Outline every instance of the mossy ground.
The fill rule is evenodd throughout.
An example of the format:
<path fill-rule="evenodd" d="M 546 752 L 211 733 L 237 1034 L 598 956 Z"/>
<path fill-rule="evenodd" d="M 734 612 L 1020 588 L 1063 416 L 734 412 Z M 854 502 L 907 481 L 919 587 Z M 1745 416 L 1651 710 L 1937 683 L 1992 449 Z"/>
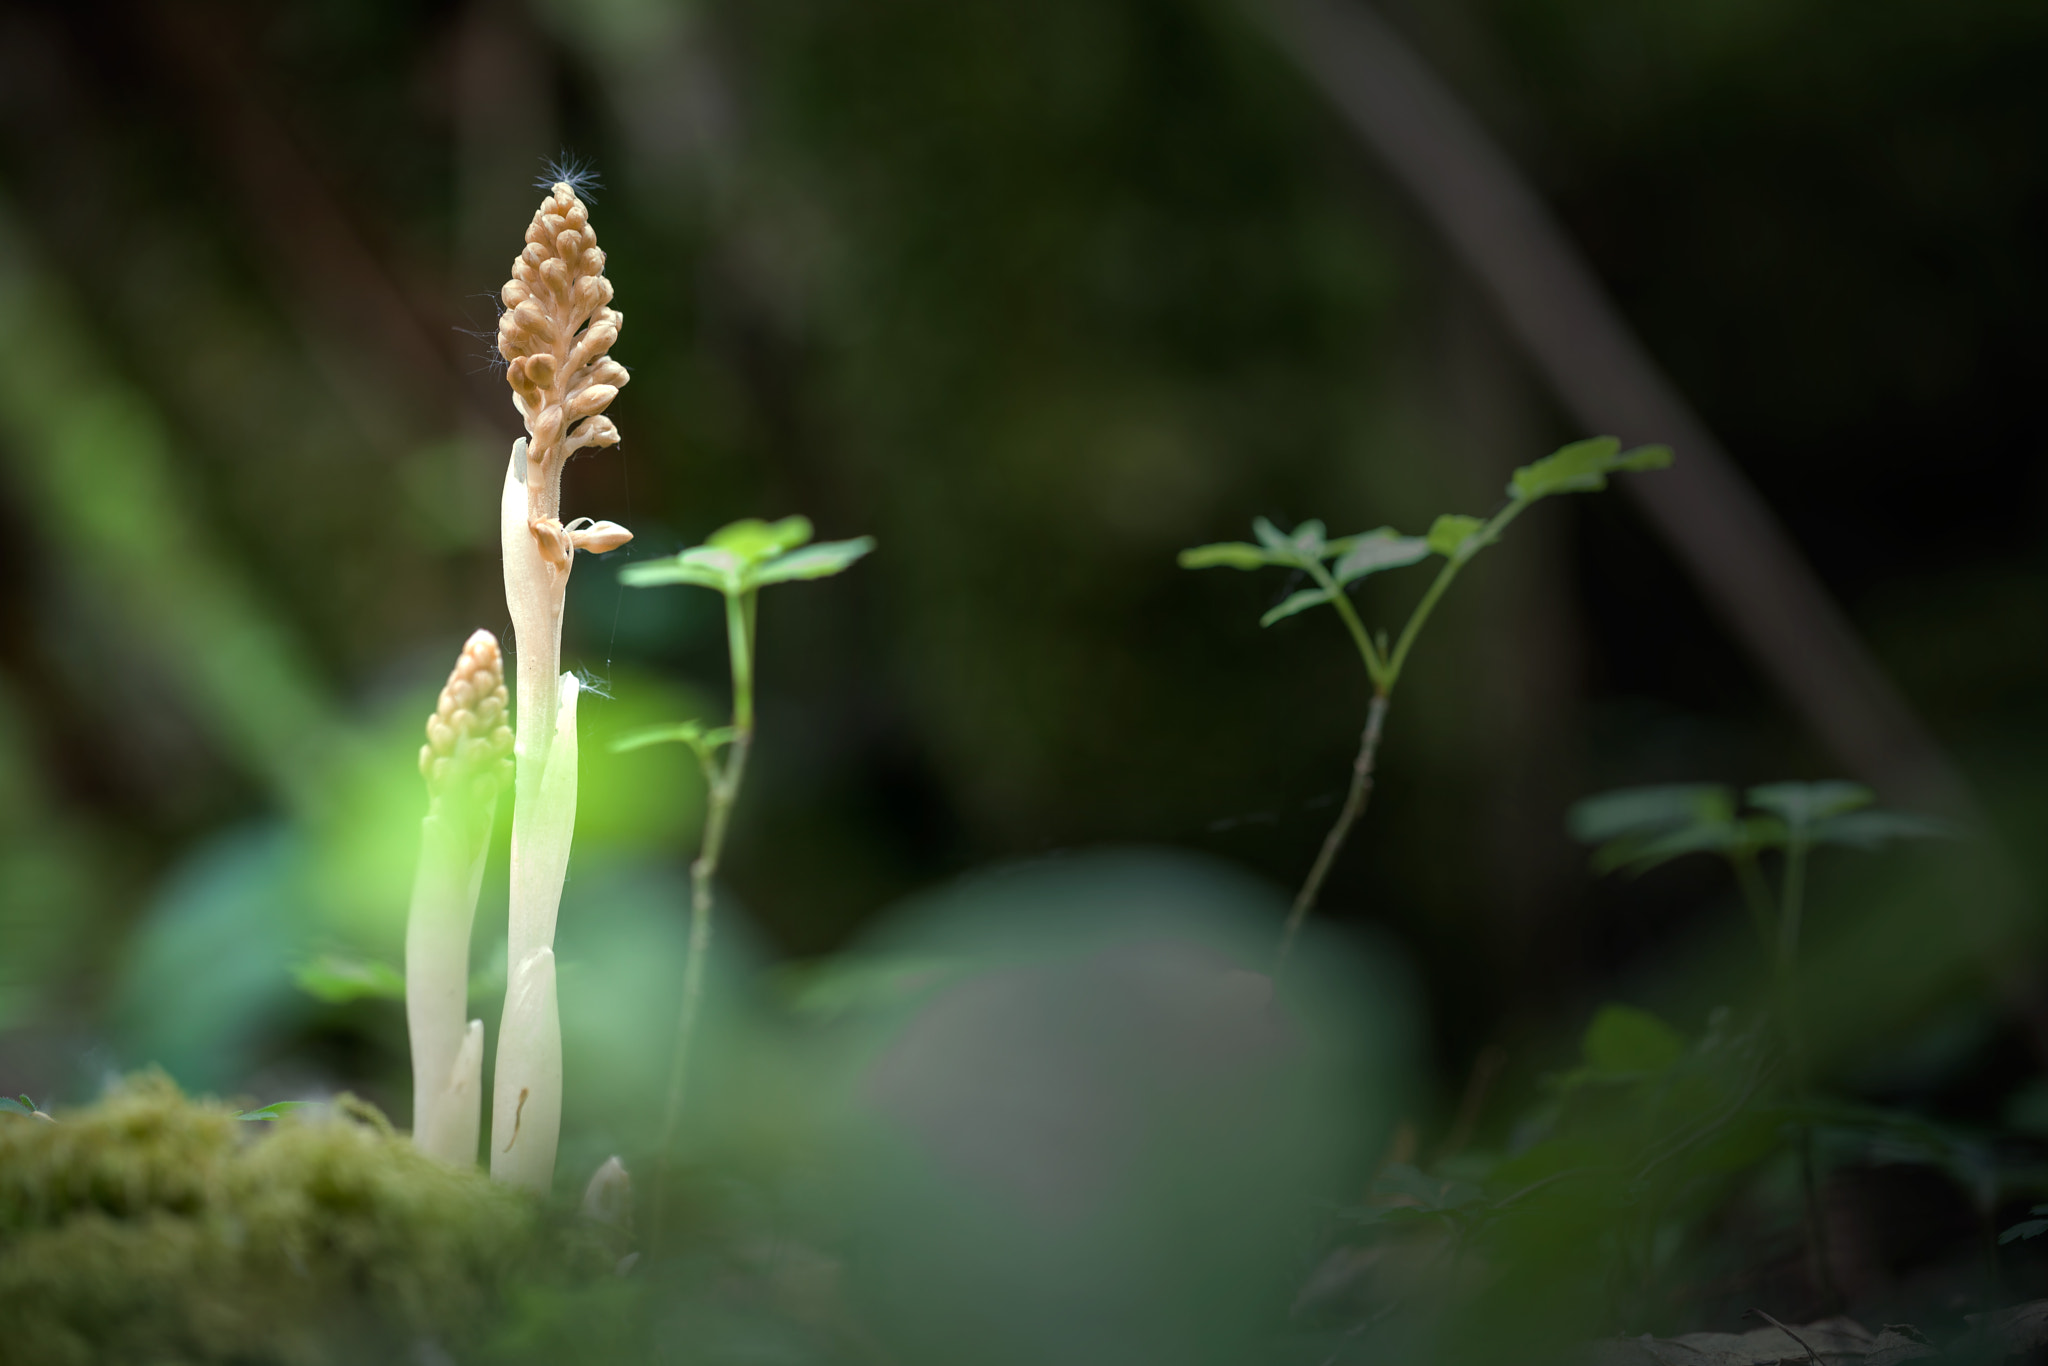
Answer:
<path fill-rule="evenodd" d="M 539 1203 L 482 1175 L 427 1159 L 365 1107 L 323 1107 L 317 1117 L 248 1123 L 220 1103 L 187 1099 L 161 1073 L 135 1077 L 89 1108 L 48 1120 L 0 1114 L 0 1362 L 64 1366 L 276 1363 L 280 1366 L 474 1358 L 503 1343 L 506 1307 L 539 1287 L 573 1285 L 585 1260 L 566 1250 Z"/>

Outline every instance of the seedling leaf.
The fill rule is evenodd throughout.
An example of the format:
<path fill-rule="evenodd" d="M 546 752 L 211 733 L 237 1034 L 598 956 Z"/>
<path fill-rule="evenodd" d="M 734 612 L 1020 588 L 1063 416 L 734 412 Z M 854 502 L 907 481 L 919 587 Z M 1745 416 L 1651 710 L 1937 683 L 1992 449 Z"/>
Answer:
<path fill-rule="evenodd" d="M 1304 562 L 1321 560 L 1326 555 L 1326 526 L 1321 520 L 1312 519 L 1299 525 L 1290 537 L 1290 544 L 1294 554 Z"/>
<path fill-rule="evenodd" d="M 1729 853 L 1750 842 L 1746 825 L 1732 821 L 1718 821 L 1683 827 L 1660 834 L 1625 836 L 1600 847 L 1590 861 L 1594 872 L 1604 874 L 1626 867 L 1632 874 L 1640 874 L 1687 854 L 1700 852 Z"/>
<path fill-rule="evenodd" d="M 254 1109 L 237 1113 L 236 1118 L 243 1121 L 275 1121 L 281 1119 L 290 1113 L 311 1103 L 304 1101 L 279 1101 Z"/>
<path fill-rule="evenodd" d="M 1668 447 L 1653 444 L 1622 452 L 1618 438 L 1601 436 L 1569 444 L 1546 458 L 1515 470 L 1507 489 L 1508 497 L 1525 502 L 1560 493 L 1598 491 L 1605 488 L 1608 474 L 1620 471 L 1636 471 L 1667 467 L 1674 457 Z"/>
<path fill-rule="evenodd" d="M 1598 1011 L 1583 1037 L 1582 1050 L 1586 1067 L 1593 1076 L 1605 1080 L 1627 1080 L 1663 1072 L 1685 1054 L 1686 1041 L 1680 1033 L 1651 1013 L 1621 1003 L 1608 1003 Z"/>
<path fill-rule="evenodd" d="M 627 733 L 612 740 L 609 746 L 611 753 L 623 753 L 662 743 L 681 743 L 693 746 L 705 740 L 707 732 L 701 721 L 693 720 L 680 723 L 667 723 L 645 727 Z"/>
<path fill-rule="evenodd" d="M 756 568 L 749 577 L 750 584 L 757 585 L 829 577 L 842 572 L 874 549 L 876 542 L 870 535 L 854 539 L 810 545 L 781 555 Z"/>
<path fill-rule="evenodd" d="M 1254 533 L 1261 545 L 1284 558 L 1284 562 L 1292 562 L 1294 553 L 1292 543 L 1289 537 L 1282 533 L 1266 517 L 1256 517 L 1253 522 Z"/>
<path fill-rule="evenodd" d="M 1298 591 L 1264 614 L 1260 621 L 1261 627 L 1270 626 L 1279 621 L 1315 606 L 1331 601 L 1330 593 L 1322 589 L 1317 588 Z"/>
<path fill-rule="evenodd" d="M 8 1097 L 0 1096 L 0 1113 L 10 1113 L 31 1116 L 36 1113 L 36 1106 L 27 1094 L 23 1094 L 17 1097 Z"/>
<path fill-rule="evenodd" d="M 1721 784 L 1698 783 L 1661 785 L 1619 789 L 1584 798 L 1571 808 L 1566 821 L 1573 837 L 1582 843 L 1595 844 L 1611 841 L 1624 835 L 1660 832 L 1699 821 L 1728 820 L 1733 816 L 1733 793 Z"/>
<path fill-rule="evenodd" d="M 1880 810 L 1854 810 L 1826 817 L 1815 822 L 1808 833 L 1812 843 L 1875 850 L 1896 839 L 1955 838 L 1961 833 L 1952 824 L 1932 817 Z"/>
<path fill-rule="evenodd" d="M 1843 780 L 1825 780 L 1811 783 L 1783 782 L 1753 787 L 1746 793 L 1749 804 L 1780 816 L 1795 832 L 1822 820 L 1870 805 L 1875 798 L 1870 789 L 1860 784 Z"/>
<path fill-rule="evenodd" d="M 1347 545 L 1333 567 L 1333 574 L 1338 582 L 1347 584 L 1374 572 L 1414 564 L 1427 556 L 1432 548 L 1426 538 L 1402 536 L 1390 527 L 1382 528 L 1346 539 Z"/>
<path fill-rule="evenodd" d="M 673 557 L 625 566 L 620 570 L 620 581 L 627 586 L 641 587 L 680 584 L 700 586 L 723 592 L 739 590 L 741 565 L 730 552 L 716 547 L 701 546 L 688 549 Z"/>
<path fill-rule="evenodd" d="M 1428 550 L 1448 558 L 1456 558 L 1483 524 L 1479 518 L 1458 514 L 1444 514 L 1436 518 L 1425 538 Z"/>
<path fill-rule="evenodd" d="M 1204 545 L 1180 551 L 1178 558 L 1179 566 L 1186 569 L 1200 569 L 1212 567 L 1228 567 L 1244 570 L 1256 569 L 1274 563 L 1269 554 L 1260 547 L 1240 542 L 1228 542 Z"/>
<path fill-rule="evenodd" d="M 772 523 L 756 518 L 742 519 L 720 528 L 707 538 L 706 545 L 729 553 L 745 565 L 757 564 L 793 550 L 809 542 L 814 531 L 808 519 L 801 516 L 791 516 Z"/>
<path fill-rule="evenodd" d="M 687 722 L 646 727 L 628 733 L 612 741 L 610 748 L 613 753 L 627 752 L 663 743 L 680 743 L 688 746 L 698 757 L 700 762 L 709 763 L 716 752 L 733 741 L 735 733 L 731 726 L 706 729 L 700 721 L 692 720 Z"/>
<path fill-rule="evenodd" d="M 2048 1219 L 2037 1219 L 2023 1221 L 2008 1228 L 1999 1235 L 1998 1242 L 2001 1246 L 2020 1240 L 2030 1239 L 2048 1231 Z"/>
<path fill-rule="evenodd" d="M 378 960 L 345 958 L 329 953 L 292 967 L 293 978 L 300 989 L 325 1002 L 339 1004 L 361 999 L 404 999 L 405 979 L 397 968 Z"/>

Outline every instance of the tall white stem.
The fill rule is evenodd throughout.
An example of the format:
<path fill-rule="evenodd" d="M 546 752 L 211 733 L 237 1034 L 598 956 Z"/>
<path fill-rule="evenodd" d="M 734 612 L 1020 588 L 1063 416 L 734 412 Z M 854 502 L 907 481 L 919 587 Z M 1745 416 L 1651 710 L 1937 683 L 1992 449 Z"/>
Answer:
<path fill-rule="evenodd" d="M 530 795 L 522 791 L 524 809 L 515 808 L 511 862 L 510 907 L 508 925 L 508 971 L 538 948 L 552 947 L 560 897 L 565 880 L 576 816 L 578 751 L 577 721 L 580 684 L 573 674 L 564 673 L 556 681 L 555 734 Z"/>
<path fill-rule="evenodd" d="M 527 486 L 527 442 L 513 447 L 501 504 L 501 538 L 508 609 L 515 628 L 518 672 L 515 801 L 513 816 L 507 953 L 508 991 L 498 1047 L 491 1142 L 493 1175 L 544 1191 L 550 1184 L 560 1116 L 560 1038 L 554 987 L 553 935 L 573 836 L 577 793 L 577 679 L 558 672 L 564 601 L 572 551 L 557 564 L 547 554 L 533 524 Z M 545 972 L 545 991 L 533 976 Z"/>

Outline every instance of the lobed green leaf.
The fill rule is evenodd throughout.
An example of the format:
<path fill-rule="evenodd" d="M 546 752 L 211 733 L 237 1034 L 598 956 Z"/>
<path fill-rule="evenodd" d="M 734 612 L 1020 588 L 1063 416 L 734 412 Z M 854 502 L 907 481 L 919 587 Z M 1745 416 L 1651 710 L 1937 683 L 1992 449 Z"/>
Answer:
<path fill-rule="evenodd" d="M 1623 1080 L 1661 1073 L 1683 1058 L 1687 1042 L 1679 1032 L 1650 1012 L 1619 1003 L 1608 1003 L 1597 1012 L 1581 1041 L 1585 1066 L 1596 1077 L 1605 1080 Z"/>
<path fill-rule="evenodd" d="M 1481 519 L 1461 514 L 1444 514 L 1436 518 L 1425 538 L 1427 549 L 1446 558 L 1456 558 L 1484 524 Z"/>
<path fill-rule="evenodd" d="M 1594 872 L 1604 874 L 1626 867 L 1633 874 L 1640 874 L 1687 854 L 1699 852 L 1730 854 L 1744 847 L 1771 847 L 1770 843 L 1759 845 L 1753 839 L 1749 823 L 1731 820 L 1709 820 L 1656 834 L 1641 833 L 1623 836 L 1598 848 L 1591 861 Z"/>
<path fill-rule="evenodd" d="M 1333 566 L 1333 575 L 1339 583 L 1348 583 L 1382 570 L 1412 565 L 1427 557 L 1432 548 L 1426 538 L 1402 536 L 1391 527 L 1384 527 L 1353 537 L 1345 538 L 1344 548 Z"/>
<path fill-rule="evenodd" d="M 1315 606 L 1331 601 L 1331 595 L 1320 587 L 1298 591 L 1264 614 L 1259 621 L 1262 627 L 1270 626 L 1279 621 Z"/>
<path fill-rule="evenodd" d="M 706 728 L 701 721 L 693 720 L 687 722 L 655 725 L 632 731 L 613 740 L 608 748 L 616 754 L 664 743 L 681 743 L 701 752 L 717 749 L 731 742 L 735 734 L 731 727 Z"/>
<path fill-rule="evenodd" d="M 1256 569 L 1274 563 L 1270 555 L 1260 547 L 1240 542 L 1227 542 L 1198 546 L 1181 551 L 1177 557 L 1180 567 L 1187 569 L 1200 569 L 1212 567 L 1228 567 L 1244 570 Z"/>
<path fill-rule="evenodd" d="M 240 1112 L 235 1116 L 239 1121 L 273 1121 L 281 1119 L 288 1114 L 311 1103 L 304 1101 L 279 1101 L 251 1110 Z"/>
<path fill-rule="evenodd" d="M 1567 816 L 1568 830 L 1579 843 L 1598 844 L 1626 835 L 1661 832 L 1698 822 L 1731 820 L 1734 813 L 1733 794 L 1725 785 L 1706 783 L 1647 786 L 1619 789 L 1585 798 L 1571 806 Z"/>
<path fill-rule="evenodd" d="M 740 592 L 742 564 L 727 550 L 707 546 L 689 548 L 674 557 L 628 565 L 620 569 L 620 582 L 627 586 L 642 587 L 680 584 L 704 587 L 723 592 Z"/>
<path fill-rule="evenodd" d="M 649 726 L 625 734 L 614 739 L 609 746 L 610 752 L 623 753 L 662 743 L 676 743 L 693 744 L 703 739 L 704 727 L 700 721 L 692 720 L 686 722 Z"/>
<path fill-rule="evenodd" d="M 1782 782 L 1751 787 L 1746 794 L 1749 804 L 1779 816 L 1797 831 L 1818 821 L 1869 806 L 1874 800 L 1874 793 L 1861 784 L 1844 780 L 1824 780 L 1816 782 Z"/>
<path fill-rule="evenodd" d="M 1639 471 L 1668 467 L 1674 457 L 1668 446 L 1646 445 L 1623 452 L 1618 438 L 1602 436 L 1571 443 L 1543 459 L 1514 471 L 1507 489 L 1508 497 L 1524 502 L 1560 493 L 1604 490 L 1609 474 L 1622 471 Z"/>
<path fill-rule="evenodd" d="M 815 544 L 783 554 L 756 567 L 747 578 L 749 586 L 762 586 L 776 583 L 829 577 L 842 572 L 874 549 L 877 542 L 870 535 L 855 539 Z"/>
<path fill-rule="evenodd" d="M 400 970 L 388 963 L 371 959 L 353 959 L 325 953 L 317 958 L 297 964 L 292 969 L 294 981 L 300 989 L 325 1002 L 339 1004 L 361 999 L 404 999 L 406 982 Z"/>
<path fill-rule="evenodd" d="M 772 523 L 756 518 L 742 519 L 720 528 L 707 538 L 706 545 L 727 552 L 746 565 L 758 564 L 809 543 L 813 532 L 812 524 L 803 516 L 790 516 Z"/>
<path fill-rule="evenodd" d="M 1807 833 L 1811 842 L 1868 850 L 1877 850 L 1895 839 L 1958 838 L 1961 831 L 1951 823 L 1932 817 L 1890 811 L 1865 809 L 1845 812 L 1816 820 Z"/>

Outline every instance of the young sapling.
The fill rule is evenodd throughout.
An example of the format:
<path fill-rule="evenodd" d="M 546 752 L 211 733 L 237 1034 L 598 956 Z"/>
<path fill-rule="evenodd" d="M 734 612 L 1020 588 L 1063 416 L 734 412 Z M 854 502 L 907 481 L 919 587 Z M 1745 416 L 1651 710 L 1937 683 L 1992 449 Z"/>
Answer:
<path fill-rule="evenodd" d="M 733 708 L 728 725 L 707 729 L 699 720 L 648 728 L 618 739 L 613 748 L 627 750 L 664 742 L 683 743 L 695 754 L 707 788 L 707 810 L 699 850 L 691 866 L 691 919 L 687 961 L 657 1161 L 653 1210 L 658 1221 L 664 1191 L 667 1159 L 682 1115 L 692 1041 L 702 999 L 705 963 L 713 931 L 713 885 L 754 737 L 754 670 L 758 590 L 768 585 L 837 575 L 874 548 L 873 537 L 811 544 L 812 524 L 800 515 L 770 523 L 749 518 L 719 529 L 704 543 L 669 558 L 626 567 L 619 576 L 626 586 L 694 585 L 719 591 L 724 598 Z"/>
<path fill-rule="evenodd" d="M 1597 846 L 1592 860 L 1595 871 L 1638 874 L 1690 853 L 1713 853 L 1727 860 L 1739 888 L 1770 975 L 1775 1020 L 1790 1068 L 1792 1093 L 1803 1104 L 1809 1101 L 1810 1065 L 1798 1011 L 1798 962 L 1809 855 L 1814 848 L 1830 845 L 1871 850 L 1895 840 L 1953 835 L 1954 829 L 1935 818 L 1876 809 L 1871 789 L 1845 780 L 1779 782 L 1749 788 L 1746 809 L 1739 809 L 1733 789 L 1709 782 L 1620 789 L 1581 800 L 1569 811 L 1568 828 L 1579 841 Z M 1814 1283 L 1827 1298 L 1834 1298 L 1833 1273 L 1815 1173 L 1813 1125 L 1799 1125 L 1800 1168 Z M 1764 876 L 1762 858 L 1771 851 L 1782 856 L 1782 877 L 1775 898 Z"/>
<path fill-rule="evenodd" d="M 1389 526 L 1352 536 L 1327 538 L 1324 523 L 1312 520 L 1284 534 L 1262 517 L 1254 521 L 1257 544 L 1238 542 L 1205 545 L 1180 552 L 1179 563 L 1186 568 L 1228 567 L 1245 570 L 1279 566 L 1308 576 L 1315 586 L 1295 592 L 1261 617 L 1263 627 L 1325 603 L 1334 607 L 1353 640 L 1373 689 L 1346 799 L 1289 911 L 1278 952 L 1276 971 L 1284 967 L 1295 940 L 1349 832 L 1366 807 L 1390 700 L 1420 631 L 1460 570 L 1481 550 L 1497 542 L 1507 526 L 1533 503 L 1551 494 L 1604 489 L 1609 473 L 1664 468 L 1673 458 L 1668 447 L 1653 445 L 1623 451 L 1617 438 L 1599 437 L 1570 444 L 1540 461 L 1516 470 L 1507 486 L 1507 504 L 1487 520 L 1455 513 L 1439 516 L 1424 537 L 1403 536 Z M 1367 632 L 1349 598 L 1350 585 L 1374 573 L 1418 563 L 1434 553 L 1445 561 L 1394 642 Z"/>

